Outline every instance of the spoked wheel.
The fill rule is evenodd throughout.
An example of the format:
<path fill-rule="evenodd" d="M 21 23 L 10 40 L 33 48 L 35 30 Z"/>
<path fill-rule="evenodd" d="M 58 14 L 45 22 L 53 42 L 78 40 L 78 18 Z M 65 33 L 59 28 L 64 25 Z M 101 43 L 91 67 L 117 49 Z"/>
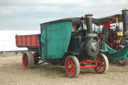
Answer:
<path fill-rule="evenodd" d="M 80 71 L 80 65 L 78 60 L 77 57 L 73 56 L 72 57 L 71 55 L 67 57 L 65 63 L 65 68 L 67 73 L 69 77 L 77 77 L 79 75 Z"/>
<path fill-rule="evenodd" d="M 100 53 L 97 57 L 98 62 L 99 60 L 97 67 L 93 69 L 98 73 L 103 73 L 107 72 L 109 67 L 109 63 L 107 57 L 105 55 L 101 53 L 101 55 Z"/>
<path fill-rule="evenodd" d="M 22 63 L 24 68 L 33 68 L 34 66 L 34 58 L 31 52 L 25 52 L 23 55 L 22 59 Z"/>
<path fill-rule="evenodd" d="M 122 66 L 126 66 L 128 63 L 128 56 L 125 60 L 121 60 L 117 61 L 118 65 Z"/>

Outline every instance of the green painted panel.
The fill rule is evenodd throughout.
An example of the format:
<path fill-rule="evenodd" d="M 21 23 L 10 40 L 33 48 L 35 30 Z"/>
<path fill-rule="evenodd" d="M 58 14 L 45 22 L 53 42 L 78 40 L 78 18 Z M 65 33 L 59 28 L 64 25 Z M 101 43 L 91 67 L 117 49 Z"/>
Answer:
<path fill-rule="evenodd" d="M 46 40 L 47 42 L 46 37 L 46 27 L 44 25 L 43 30 L 43 32 L 41 34 L 41 40 L 40 38 L 42 46 L 41 52 L 42 50 L 42 58 L 41 56 L 42 61 L 45 61 L 46 59 L 46 52 L 47 48 L 47 44 Z"/>
<path fill-rule="evenodd" d="M 128 49 L 128 45 L 127 45 L 123 48 L 120 50 L 115 50 L 110 47 L 104 42 L 102 42 L 102 47 L 101 45 L 102 49 L 103 49 L 107 51 L 108 52 L 101 52 L 103 53 L 109 58 L 107 59 L 114 60 L 125 60 L 128 56 L 128 51 L 127 53 Z"/>
<path fill-rule="evenodd" d="M 72 22 L 70 21 L 64 21 L 62 22 L 58 22 L 52 23 L 46 26 L 45 25 L 45 30 L 43 31 L 41 35 L 42 35 L 41 37 L 41 41 L 44 42 L 44 48 L 42 45 L 42 60 L 45 61 L 45 59 L 51 59 L 62 58 L 64 53 L 67 52 L 71 36 L 72 24 Z"/>

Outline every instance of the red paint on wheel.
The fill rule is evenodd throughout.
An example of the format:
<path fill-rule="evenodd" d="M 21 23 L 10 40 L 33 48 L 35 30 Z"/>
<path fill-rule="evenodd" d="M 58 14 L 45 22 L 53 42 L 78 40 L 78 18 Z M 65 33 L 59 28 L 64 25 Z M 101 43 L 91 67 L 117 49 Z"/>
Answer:
<path fill-rule="evenodd" d="M 75 75 L 76 69 L 76 65 L 74 61 L 70 58 L 69 57 L 66 61 L 65 66 L 67 74 L 71 77 Z"/>
<path fill-rule="evenodd" d="M 99 60 L 98 64 L 96 68 L 97 72 L 101 73 L 102 72 L 104 71 L 105 67 L 105 61 L 103 57 L 99 56 L 98 56 L 97 60 Z"/>
<path fill-rule="evenodd" d="M 28 66 L 28 57 L 26 53 L 24 53 L 22 59 L 22 63 L 24 68 L 27 68 Z"/>

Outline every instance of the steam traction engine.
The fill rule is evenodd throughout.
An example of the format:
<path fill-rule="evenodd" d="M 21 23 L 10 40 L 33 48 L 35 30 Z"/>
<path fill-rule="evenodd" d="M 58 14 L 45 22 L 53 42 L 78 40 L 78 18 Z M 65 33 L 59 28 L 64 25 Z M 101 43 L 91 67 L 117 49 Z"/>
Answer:
<path fill-rule="evenodd" d="M 128 36 L 128 10 L 122 10 L 122 17 L 123 27 L 123 31 L 121 30 L 118 29 L 120 28 L 115 28 L 118 30 L 112 31 L 111 32 L 109 36 L 109 39 L 108 40 L 110 44 L 109 45 L 113 48 L 117 50 L 121 49 L 122 48 L 126 45 L 128 44 L 128 40 L 127 42 Z"/>
<path fill-rule="evenodd" d="M 40 44 L 37 44 L 40 46 L 37 46 L 38 48 L 31 49 L 23 54 L 23 67 L 26 68 L 32 68 L 36 65 L 37 65 L 39 60 L 41 60 L 44 62 L 55 64 L 65 65 L 65 68 L 67 73 L 69 77 L 77 77 L 80 72 L 80 69 L 93 68 L 98 73 L 104 73 L 108 71 L 109 65 L 107 57 L 103 54 L 99 52 L 103 50 L 101 50 L 97 41 L 98 38 L 97 33 L 93 33 L 92 30 L 92 15 L 86 15 L 86 17 L 84 18 L 73 18 L 63 19 L 51 22 L 49 22 L 41 24 L 41 36 L 39 37 L 38 38 Z M 87 30 L 84 29 L 84 24 L 86 23 Z M 32 50 L 36 52 L 33 54 L 32 54 Z M 16 46 L 23 47 L 22 45 L 18 45 Z M 18 38 L 16 38 L 16 43 L 18 40 Z M 19 40 L 19 42 L 23 42 L 21 41 Z M 40 51 L 39 49 L 40 47 Z"/>
<path fill-rule="evenodd" d="M 118 23 L 122 21 L 123 23 L 123 30 L 120 30 L 119 26 L 118 25 L 116 26 L 116 30 L 115 31 L 111 30 L 113 29 L 109 30 L 109 36 L 107 41 L 105 41 L 106 44 L 112 48 L 116 50 L 119 50 L 125 47 L 128 43 L 128 10 L 122 10 L 122 15 L 120 14 L 108 17 L 107 18 L 112 19 L 113 19 L 113 24 L 115 22 L 117 24 L 120 24 Z M 126 65 L 128 62 L 128 58 L 125 59 L 127 60 L 121 60 L 117 61 L 119 65 Z M 103 35 L 102 37 L 100 33 L 100 39 L 103 40 Z M 106 18 L 106 16 L 105 18 L 101 19 L 101 21 L 104 20 L 105 22 Z"/>

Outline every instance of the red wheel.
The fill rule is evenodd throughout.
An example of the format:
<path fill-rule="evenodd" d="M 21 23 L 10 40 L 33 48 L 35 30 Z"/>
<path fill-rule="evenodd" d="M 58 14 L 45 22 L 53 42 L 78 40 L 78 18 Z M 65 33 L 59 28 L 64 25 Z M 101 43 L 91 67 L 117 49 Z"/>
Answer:
<path fill-rule="evenodd" d="M 24 53 L 22 59 L 23 67 L 26 68 L 28 67 L 28 57 L 26 53 Z"/>
<path fill-rule="evenodd" d="M 102 54 L 98 55 L 97 60 L 99 61 L 97 67 L 93 69 L 98 73 L 103 73 L 107 72 L 109 67 L 109 63 L 107 58 L 104 54 L 100 53 Z"/>
<path fill-rule="evenodd" d="M 65 64 L 65 68 L 67 73 L 69 77 L 77 77 L 79 75 L 80 71 L 80 67 L 78 59 L 74 56 L 68 56 L 66 59 Z"/>
<path fill-rule="evenodd" d="M 34 66 L 34 58 L 31 52 L 25 52 L 23 55 L 22 59 L 23 67 L 26 68 L 33 68 Z"/>

